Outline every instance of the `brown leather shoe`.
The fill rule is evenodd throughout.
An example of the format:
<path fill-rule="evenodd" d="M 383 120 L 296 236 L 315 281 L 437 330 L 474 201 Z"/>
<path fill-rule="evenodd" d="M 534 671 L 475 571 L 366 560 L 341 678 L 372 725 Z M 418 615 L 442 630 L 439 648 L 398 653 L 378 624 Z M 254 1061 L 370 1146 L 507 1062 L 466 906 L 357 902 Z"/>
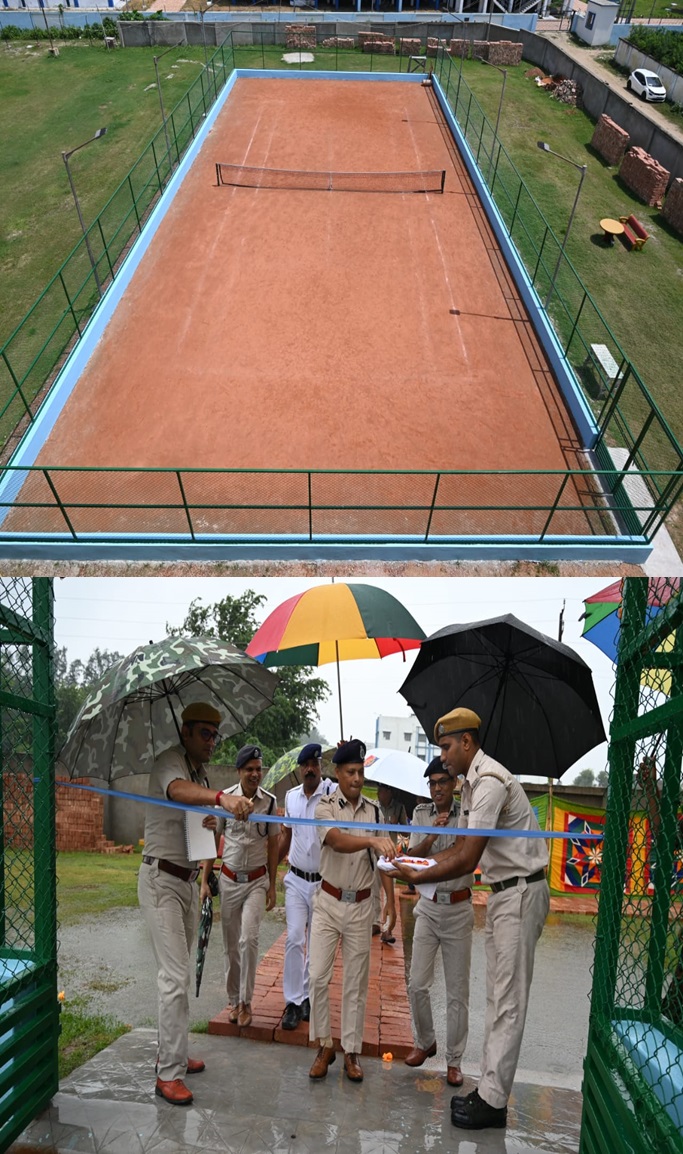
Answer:
<path fill-rule="evenodd" d="M 240 1011 L 242 1008 L 242 1003 L 238 1003 L 238 1004 L 229 1008 L 228 1017 L 228 1021 L 232 1024 L 237 1024 Z"/>
<path fill-rule="evenodd" d="M 463 1085 L 464 1078 L 461 1069 L 456 1066 L 448 1066 L 447 1071 L 447 1084 L 454 1087 L 459 1087 Z"/>
<path fill-rule="evenodd" d="M 187 1074 L 194 1074 L 202 1072 L 205 1070 L 205 1062 L 199 1059 L 195 1059 L 188 1057 L 187 1064 Z"/>
<path fill-rule="evenodd" d="M 179 1079 L 166 1081 L 157 1078 L 155 1090 L 155 1094 L 173 1105 L 182 1106 L 189 1106 L 193 1101 L 193 1096 L 192 1092 L 188 1090 L 183 1081 Z"/>
<path fill-rule="evenodd" d="M 344 1053 L 344 1066 L 346 1075 L 351 1081 L 358 1082 L 362 1082 L 364 1075 L 358 1057 L 355 1053 Z"/>
<path fill-rule="evenodd" d="M 237 1022 L 240 1028 L 248 1027 L 252 1021 L 252 1013 L 250 1004 L 246 1003 L 241 1003 L 238 1015 Z"/>
<path fill-rule="evenodd" d="M 437 1051 L 436 1041 L 434 1041 L 431 1046 L 425 1049 L 421 1049 L 415 1046 L 412 1051 L 408 1054 L 404 1060 L 405 1064 L 411 1067 L 418 1067 L 422 1066 L 425 1060 L 436 1055 Z"/>
<path fill-rule="evenodd" d="M 326 1047 L 320 1046 L 315 1059 L 309 1073 L 309 1078 L 314 1079 L 323 1079 L 327 1074 L 329 1066 L 334 1063 L 336 1056 L 334 1047 Z"/>

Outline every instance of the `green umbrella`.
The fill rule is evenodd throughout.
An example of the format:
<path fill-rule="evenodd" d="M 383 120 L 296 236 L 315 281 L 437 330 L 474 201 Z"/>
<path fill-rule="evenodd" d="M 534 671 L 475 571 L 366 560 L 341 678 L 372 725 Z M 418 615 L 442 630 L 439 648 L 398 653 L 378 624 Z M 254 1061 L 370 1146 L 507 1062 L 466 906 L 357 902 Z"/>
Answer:
<path fill-rule="evenodd" d="M 297 760 L 300 753 L 304 747 L 303 743 L 280 756 L 269 770 L 262 782 L 262 789 L 271 790 L 287 776 L 291 775 L 291 786 L 301 785 L 301 775 Z M 323 751 L 323 774 L 327 776 L 333 776 L 331 760 L 335 750 L 331 748 Z"/>
<path fill-rule="evenodd" d="M 221 737 L 225 738 L 244 731 L 258 715 L 272 703 L 278 677 L 231 644 L 209 638 L 172 638 L 142 647 L 110 668 L 90 692 L 72 725 L 58 759 L 66 766 L 72 778 L 90 776 L 109 781 L 131 774 L 150 772 L 155 758 L 162 752 L 179 741 L 181 712 L 188 704 L 200 701 L 208 703 L 219 711 L 223 719 L 219 727 Z"/>

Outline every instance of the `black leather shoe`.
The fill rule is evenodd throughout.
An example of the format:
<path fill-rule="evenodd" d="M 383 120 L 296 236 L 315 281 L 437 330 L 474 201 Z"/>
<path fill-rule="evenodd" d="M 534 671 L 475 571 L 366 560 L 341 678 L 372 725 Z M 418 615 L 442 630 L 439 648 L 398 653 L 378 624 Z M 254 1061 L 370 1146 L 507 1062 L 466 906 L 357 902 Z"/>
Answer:
<path fill-rule="evenodd" d="M 293 1003 L 288 1003 L 283 1016 L 281 1025 L 283 1030 L 294 1030 L 298 1026 L 301 1019 L 301 1012 L 300 1007 Z"/>
<path fill-rule="evenodd" d="M 305 998 L 299 1007 L 300 1011 L 301 1020 L 307 1023 L 310 1019 L 310 1002 L 309 998 Z"/>
<path fill-rule="evenodd" d="M 465 1097 L 455 1096 L 451 1099 L 451 1120 L 453 1125 L 459 1128 L 470 1129 L 503 1128 L 507 1126 L 507 1107 L 499 1108 L 494 1108 L 478 1095 L 478 1091 L 476 1090 Z"/>

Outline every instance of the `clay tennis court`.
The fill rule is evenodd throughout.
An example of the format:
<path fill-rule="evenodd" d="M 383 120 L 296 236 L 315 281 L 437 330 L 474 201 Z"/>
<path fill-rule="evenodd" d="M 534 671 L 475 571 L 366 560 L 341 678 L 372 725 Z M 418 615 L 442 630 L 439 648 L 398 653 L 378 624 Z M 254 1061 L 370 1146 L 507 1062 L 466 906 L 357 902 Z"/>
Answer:
<path fill-rule="evenodd" d="M 431 89 L 417 83 L 239 78 L 36 462 L 58 466 L 353 470 L 482 469 L 562 470 L 586 465 L 559 391 Z M 185 532 L 185 514 L 157 507 L 179 501 L 175 477 L 63 474 L 57 479 L 64 502 L 154 504 L 150 511 L 71 509 L 76 530 Z M 446 169 L 444 193 L 348 192 L 216 186 L 215 162 L 280 169 L 393 172 Z M 392 513 L 353 513 L 355 531 L 411 532 L 413 518 L 406 506 L 431 502 L 434 479 L 379 477 L 317 479 L 314 500 L 335 507 L 317 517 L 318 531 L 337 532 L 352 516 L 338 505 L 395 504 Z M 307 479 L 286 477 L 231 478 L 193 474 L 183 478 L 188 504 L 295 505 L 308 500 Z M 442 481 L 439 500 L 454 505 L 549 505 L 557 493 L 559 478 L 491 478 Z M 431 531 L 473 533 L 538 532 L 548 517 L 546 512 L 438 512 Z M 296 532 L 307 516 L 290 511 L 208 510 L 194 520 L 202 532 Z M 11 513 L 5 529 L 63 527 L 54 510 Z M 581 533 L 601 530 L 589 511 L 556 515 L 551 532 Z M 22 499 L 54 500 L 38 475 L 22 492 Z M 579 505 L 578 493 L 568 485 L 562 504 Z"/>

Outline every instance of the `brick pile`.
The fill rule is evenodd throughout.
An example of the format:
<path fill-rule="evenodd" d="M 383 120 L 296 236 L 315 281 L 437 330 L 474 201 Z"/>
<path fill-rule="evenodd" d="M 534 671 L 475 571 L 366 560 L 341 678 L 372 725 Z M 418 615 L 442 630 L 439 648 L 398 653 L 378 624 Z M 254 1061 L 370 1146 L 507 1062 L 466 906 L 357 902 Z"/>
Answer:
<path fill-rule="evenodd" d="M 363 44 L 363 53 L 369 53 L 391 55 L 395 55 L 396 49 L 393 40 L 375 39 L 377 40 L 366 40 Z"/>
<path fill-rule="evenodd" d="M 34 843 L 32 813 L 33 815 L 33 778 L 27 773 L 18 774 L 7 772 L 3 774 L 3 804 L 4 838 L 5 847 L 15 849 L 31 849 Z"/>
<path fill-rule="evenodd" d="M 439 40 L 435 37 L 427 37 L 426 55 L 429 57 L 436 57 L 438 52 L 439 47 L 448 51 L 448 41 L 444 39 Z"/>
<path fill-rule="evenodd" d="M 522 43 L 505 41 L 501 40 L 488 42 L 488 54 L 486 57 L 491 64 L 503 67 L 508 66 L 512 66 L 520 64 L 522 59 Z M 484 55 L 477 46 L 477 55 Z"/>
<path fill-rule="evenodd" d="M 359 31 L 357 35 L 358 47 L 363 51 L 365 42 L 373 42 L 384 38 L 384 34 L 375 32 L 365 31 Z"/>
<path fill-rule="evenodd" d="M 285 30 L 285 44 L 286 48 L 305 49 L 315 49 L 317 45 L 315 25 L 286 25 Z"/>
<path fill-rule="evenodd" d="M 580 103 L 582 94 L 582 87 L 573 80 L 566 78 L 562 78 L 557 85 L 552 93 L 553 98 L 564 104 L 575 106 Z"/>
<path fill-rule="evenodd" d="M 609 165 L 616 165 L 620 164 L 629 146 L 630 140 L 629 134 L 606 115 L 602 114 L 599 119 L 592 136 L 591 145 Z"/>
<path fill-rule="evenodd" d="M 423 54 L 422 43 L 419 38 L 399 38 L 399 50 L 402 56 L 406 56 L 419 55 Z"/>
<path fill-rule="evenodd" d="M 335 36 L 322 40 L 322 47 L 333 48 L 338 48 L 350 50 L 355 49 L 355 42 L 353 37 L 343 37 Z"/>
<path fill-rule="evenodd" d="M 683 235 L 683 178 L 677 178 L 673 182 L 664 203 L 663 214 L 668 223 L 679 233 Z"/>
<path fill-rule="evenodd" d="M 451 39 L 448 49 L 450 55 L 459 58 L 464 52 L 464 57 L 465 59 L 469 58 L 470 41 L 465 39 Z"/>
<path fill-rule="evenodd" d="M 646 204 L 651 206 L 658 205 L 663 201 L 670 176 L 670 173 L 642 148 L 634 146 L 626 153 L 619 170 L 619 175 L 628 188 Z"/>
<path fill-rule="evenodd" d="M 58 851 L 71 851 L 116 852 L 115 843 L 105 838 L 103 833 L 104 815 L 104 801 L 103 796 L 73 789 L 58 789 L 56 793 L 56 846 Z M 65 780 L 65 778 L 56 778 L 56 785 Z M 84 779 L 83 784 L 89 784 L 88 780 Z"/>

